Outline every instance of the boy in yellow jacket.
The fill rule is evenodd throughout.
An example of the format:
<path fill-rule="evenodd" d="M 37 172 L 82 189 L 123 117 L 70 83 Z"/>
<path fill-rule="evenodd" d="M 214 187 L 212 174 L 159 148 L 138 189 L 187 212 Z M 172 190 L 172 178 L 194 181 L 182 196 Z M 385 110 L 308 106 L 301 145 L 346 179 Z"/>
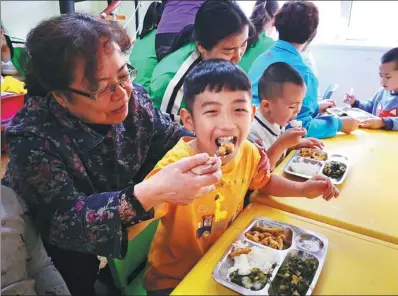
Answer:
<path fill-rule="evenodd" d="M 255 108 L 251 103 L 251 84 L 244 72 L 230 62 L 219 60 L 209 60 L 198 65 L 189 73 L 184 82 L 184 94 L 187 109 L 181 109 L 181 119 L 186 129 L 194 131 L 197 137 L 193 138 L 183 137 L 173 149 L 169 151 L 148 176 L 149 178 L 168 165 L 182 158 L 204 152 L 213 156 L 222 144 L 234 144 L 233 152 L 222 158 L 222 178 L 215 186 L 214 190 L 198 197 L 190 205 L 176 205 L 166 204 L 156 211 L 156 217 L 162 217 L 149 252 L 148 267 L 144 277 L 144 286 L 150 295 L 168 295 L 179 283 L 230 225 L 243 208 L 244 197 L 248 189 L 254 190 L 259 189 L 275 196 L 298 196 L 312 198 L 322 195 L 327 201 L 339 194 L 327 177 L 317 176 L 303 183 L 290 181 L 277 175 L 270 175 L 269 171 L 258 171 L 258 165 L 261 158 L 258 149 L 246 139 L 249 133 L 251 122 L 255 113 Z"/>

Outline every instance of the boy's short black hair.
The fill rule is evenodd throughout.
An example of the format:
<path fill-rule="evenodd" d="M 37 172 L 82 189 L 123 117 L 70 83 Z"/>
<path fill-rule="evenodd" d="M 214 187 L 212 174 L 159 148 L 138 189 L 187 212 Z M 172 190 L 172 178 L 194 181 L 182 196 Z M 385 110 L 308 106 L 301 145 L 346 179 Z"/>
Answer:
<path fill-rule="evenodd" d="M 286 63 L 282 62 L 277 62 L 270 65 L 264 72 L 262 76 L 259 81 L 258 88 L 258 93 L 260 100 L 267 100 L 276 98 L 281 97 L 283 90 L 283 84 L 289 82 L 301 86 L 305 85 L 304 81 L 301 75 L 293 67 Z"/>
<path fill-rule="evenodd" d="M 234 91 L 244 91 L 251 92 L 251 84 L 245 72 L 238 67 L 234 63 L 220 59 L 215 59 L 202 62 L 193 68 L 191 72 L 186 77 L 184 81 L 184 97 L 187 110 L 192 114 L 195 97 L 207 90 L 208 91 L 218 93 L 223 90 Z"/>
<path fill-rule="evenodd" d="M 390 50 L 383 55 L 381 59 L 381 63 L 383 64 L 391 62 L 395 62 L 396 64 L 396 68 L 398 71 L 398 47 L 397 47 Z"/>

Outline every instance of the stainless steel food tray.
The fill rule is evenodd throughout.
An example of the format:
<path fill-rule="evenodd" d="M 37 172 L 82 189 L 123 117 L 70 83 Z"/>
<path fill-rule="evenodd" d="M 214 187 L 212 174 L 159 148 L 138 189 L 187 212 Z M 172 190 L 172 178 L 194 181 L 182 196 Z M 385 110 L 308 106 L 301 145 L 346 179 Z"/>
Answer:
<path fill-rule="evenodd" d="M 233 266 L 233 259 L 228 256 L 233 250 L 233 244 L 224 254 L 214 269 L 212 275 L 215 280 L 226 287 L 243 295 L 276 295 L 275 290 L 275 281 L 277 272 L 286 259 L 293 255 L 298 255 L 300 259 L 315 258 L 318 262 L 318 266 L 313 279 L 305 295 L 311 295 L 319 278 L 326 257 L 328 246 L 328 239 L 324 236 L 318 233 L 302 228 L 281 222 L 269 219 L 265 217 L 257 217 L 251 221 L 238 237 L 233 241 L 235 242 L 239 240 L 247 242 L 251 246 L 257 246 L 262 248 L 266 248 L 279 255 L 279 264 L 274 268 L 270 280 L 263 289 L 256 291 L 250 290 L 229 281 L 228 276 L 228 269 Z M 272 227 L 280 227 L 284 229 L 287 243 L 282 250 L 277 250 L 249 240 L 245 237 L 245 233 L 251 230 L 256 225 Z M 311 249 L 309 243 L 312 243 Z"/>
<path fill-rule="evenodd" d="M 374 118 L 378 118 L 376 116 L 363 110 L 357 108 L 343 107 L 342 108 L 334 107 L 332 108 L 330 108 L 326 109 L 327 112 L 333 115 L 341 117 L 343 117 L 338 114 L 342 113 L 346 113 L 348 117 L 349 116 L 357 119 L 361 121 L 363 121 Z"/>
<path fill-rule="evenodd" d="M 284 172 L 288 174 L 300 177 L 307 179 L 310 179 L 312 176 L 301 174 L 295 172 L 290 169 L 292 163 L 298 161 L 299 158 L 302 158 L 306 162 L 319 165 L 320 167 L 319 173 L 323 175 L 323 169 L 326 163 L 330 161 L 337 161 L 342 163 L 346 165 L 346 170 L 343 176 L 339 180 L 331 178 L 333 184 L 338 185 L 343 183 L 347 176 L 348 172 L 350 168 L 350 164 L 348 159 L 349 158 L 343 155 L 335 153 L 329 153 L 325 151 L 319 149 L 311 148 L 313 150 L 325 152 L 327 153 L 328 157 L 326 161 L 316 160 L 305 157 L 300 156 L 301 149 L 297 150 L 292 157 L 287 163 L 284 168 Z"/>

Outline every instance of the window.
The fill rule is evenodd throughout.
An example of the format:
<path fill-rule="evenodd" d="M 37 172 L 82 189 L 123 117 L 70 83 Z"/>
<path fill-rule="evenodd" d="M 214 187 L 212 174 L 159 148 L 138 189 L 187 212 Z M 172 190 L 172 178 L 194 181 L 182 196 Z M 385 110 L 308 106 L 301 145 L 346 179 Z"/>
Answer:
<path fill-rule="evenodd" d="M 340 1 L 311 1 L 318 7 L 320 19 L 317 36 L 314 42 L 318 43 L 342 41 L 357 41 L 369 43 L 369 44 L 394 43 L 398 42 L 398 33 L 396 32 L 397 20 L 396 15 L 398 11 L 398 1 L 349 1 L 344 0 Z M 256 1 L 237 1 L 246 15 L 250 16 Z M 286 1 L 278 1 L 281 8 Z M 276 34 L 270 37 L 278 37 Z"/>
<path fill-rule="evenodd" d="M 398 42 L 397 21 L 398 1 L 352 1 L 348 27 L 346 39 L 378 42 Z"/>

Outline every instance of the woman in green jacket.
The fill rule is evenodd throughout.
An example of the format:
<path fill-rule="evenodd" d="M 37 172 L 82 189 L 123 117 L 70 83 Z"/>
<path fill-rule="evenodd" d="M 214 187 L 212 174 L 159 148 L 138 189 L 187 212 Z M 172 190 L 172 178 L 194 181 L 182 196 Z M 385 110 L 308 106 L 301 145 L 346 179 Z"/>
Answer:
<path fill-rule="evenodd" d="M 274 45 L 275 41 L 269 37 L 274 29 L 274 25 L 275 15 L 279 8 L 278 1 L 272 0 L 257 0 L 252 13 L 250 19 L 255 28 L 256 33 L 248 42 L 248 47 L 244 55 L 238 65 L 247 73 L 248 73 L 252 64 L 258 56 L 264 52 L 270 47 Z"/>
<path fill-rule="evenodd" d="M 156 58 L 155 43 L 156 29 L 160 20 L 163 6 L 160 2 L 153 2 L 149 7 L 145 16 L 141 33 L 138 39 L 135 41 L 134 46 L 130 54 L 130 63 L 137 71 L 135 82 L 143 86 L 148 92 L 151 77 L 154 69 L 158 63 L 157 56 Z"/>
<path fill-rule="evenodd" d="M 183 98 L 183 82 L 185 77 L 190 70 L 201 61 L 216 58 L 222 59 L 238 63 L 246 50 L 249 33 L 253 29 L 250 21 L 235 1 L 218 1 L 208 0 L 198 10 L 193 28 L 193 35 L 195 42 L 186 44 L 164 58 L 155 68 L 152 76 L 149 91 L 154 104 L 159 109 L 163 112 L 169 114 L 173 120 L 179 121 L 179 112 L 180 108 L 185 106 Z"/>

